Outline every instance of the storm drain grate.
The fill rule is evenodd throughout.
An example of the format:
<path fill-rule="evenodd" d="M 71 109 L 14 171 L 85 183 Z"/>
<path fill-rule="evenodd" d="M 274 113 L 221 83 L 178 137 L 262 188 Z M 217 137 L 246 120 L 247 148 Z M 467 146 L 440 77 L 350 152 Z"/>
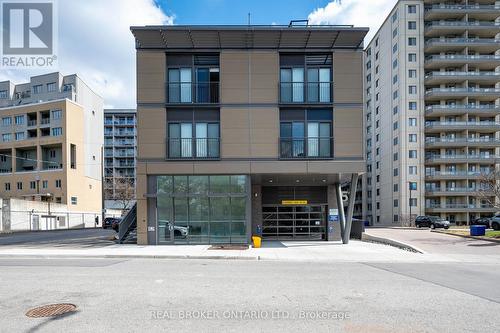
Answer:
<path fill-rule="evenodd" d="M 213 245 L 207 249 L 212 250 L 247 250 L 249 246 L 245 245 Z"/>
<path fill-rule="evenodd" d="M 26 316 L 34 318 L 49 317 L 53 317 L 62 315 L 67 313 L 76 311 L 76 305 L 68 303 L 61 303 L 57 304 L 51 304 L 38 307 L 31 309 L 26 312 Z"/>

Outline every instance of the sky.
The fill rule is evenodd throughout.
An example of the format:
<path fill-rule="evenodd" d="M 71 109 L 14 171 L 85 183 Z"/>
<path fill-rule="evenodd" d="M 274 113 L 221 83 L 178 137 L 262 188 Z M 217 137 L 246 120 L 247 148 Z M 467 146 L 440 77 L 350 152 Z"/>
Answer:
<path fill-rule="evenodd" d="M 295 19 L 308 19 L 310 24 L 352 24 L 359 27 L 369 27 L 370 31 L 365 40 L 366 45 L 395 4 L 397 0 L 344 0 L 338 1 L 326 0 L 96 0 L 55 0 L 57 6 L 59 31 L 58 36 L 59 50 L 58 54 L 59 68 L 47 70 L 12 70 L 0 69 L 0 81 L 10 80 L 16 83 L 28 82 L 30 76 L 57 71 L 65 75 L 76 73 L 96 92 L 104 98 L 106 107 L 127 108 L 136 108 L 135 63 L 135 48 L 134 39 L 130 31 L 131 25 L 248 24 L 248 13 L 250 13 L 250 24 L 271 24 L 288 25 L 289 21 Z"/>

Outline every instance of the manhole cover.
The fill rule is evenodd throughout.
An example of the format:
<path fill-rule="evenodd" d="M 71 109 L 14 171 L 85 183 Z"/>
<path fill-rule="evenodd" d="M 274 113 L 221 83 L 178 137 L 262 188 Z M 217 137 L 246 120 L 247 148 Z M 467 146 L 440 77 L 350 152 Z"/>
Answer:
<path fill-rule="evenodd" d="M 38 307 L 31 309 L 27 312 L 26 311 L 26 316 L 34 318 L 49 317 L 53 317 L 62 315 L 67 313 L 76 311 L 77 307 L 73 304 L 67 303 L 62 303 L 58 304 L 51 304 Z"/>

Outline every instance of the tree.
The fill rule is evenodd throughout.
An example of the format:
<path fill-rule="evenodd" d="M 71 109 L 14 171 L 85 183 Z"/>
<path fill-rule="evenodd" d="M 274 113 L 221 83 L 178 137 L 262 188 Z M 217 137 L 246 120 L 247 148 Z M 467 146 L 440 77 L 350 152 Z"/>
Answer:
<path fill-rule="evenodd" d="M 114 176 L 106 179 L 105 184 L 105 198 L 108 200 L 112 200 L 119 204 L 120 209 L 125 210 L 130 209 L 135 199 L 135 189 L 134 178 L 130 177 L 126 177 L 122 175 L 116 174 Z"/>
<path fill-rule="evenodd" d="M 479 187 L 476 192 L 477 195 L 481 200 L 486 202 L 492 207 L 500 209 L 500 169 L 492 169 L 491 171 L 486 173 L 482 173 L 479 179 Z"/>

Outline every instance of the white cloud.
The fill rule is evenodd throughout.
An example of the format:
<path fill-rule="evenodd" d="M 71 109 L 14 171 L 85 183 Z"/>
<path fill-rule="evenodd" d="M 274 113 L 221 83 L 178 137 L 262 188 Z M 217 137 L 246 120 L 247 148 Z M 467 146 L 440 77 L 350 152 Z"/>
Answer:
<path fill-rule="evenodd" d="M 135 76 L 135 44 L 133 36 L 130 31 L 130 26 L 137 25 L 150 25 L 173 24 L 174 17 L 168 16 L 150 0 L 86 0 L 84 1 L 58 1 L 59 50 L 58 54 L 59 68 L 51 71 L 60 70 L 64 75 L 76 73 L 95 91 L 103 97 L 107 107 L 135 107 L 136 83 Z M 28 82 L 30 76 L 46 73 L 47 70 L 3 70 L 0 74 L 0 81 L 10 80 L 16 83 Z"/>
<path fill-rule="evenodd" d="M 379 28 L 397 1 L 398 0 L 344 0 L 340 1 L 333 1 L 329 3 L 324 7 L 315 9 L 308 17 L 309 23 L 313 25 L 332 24 L 351 24 L 358 27 L 369 27 L 370 30 L 365 39 L 365 45 L 369 44 L 368 43 Z"/>

